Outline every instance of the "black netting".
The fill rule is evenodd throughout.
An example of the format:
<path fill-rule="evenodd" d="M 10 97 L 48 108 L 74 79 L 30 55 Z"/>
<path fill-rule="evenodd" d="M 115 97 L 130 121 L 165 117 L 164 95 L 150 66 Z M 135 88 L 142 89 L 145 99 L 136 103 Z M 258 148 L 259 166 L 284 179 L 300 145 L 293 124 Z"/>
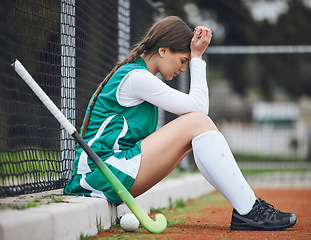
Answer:
<path fill-rule="evenodd" d="M 0 112 L 1 123 L 0 128 L 0 195 L 4 196 L 56 188 L 63 185 L 65 180 L 61 178 L 61 163 L 59 146 L 60 138 L 60 132 L 59 125 L 28 87 L 16 74 L 10 66 L 11 59 L 17 58 L 21 61 L 54 102 L 59 106 L 60 102 L 60 35 L 59 31 L 60 25 L 60 3 L 55 1 L 1 1 L 0 5 L 1 24 L 0 65 L 0 97 L 1 101 Z"/>
<path fill-rule="evenodd" d="M 52 100 L 78 129 L 81 127 L 86 108 L 89 100 L 99 84 L 118 60 L 118 10 L 123 7 L 119 1 L 110 0 L 106 1 L 89 0 L 85 1 L 66 0 L 58 1 L 32 0 L 2 0 L 0 4 L 0 130 L 0 197 L 62 188 L 70 177 L 73 168 L 74 150 L 74 142 L 28 87 L 10 66 L 11 59 L 18 58 Z M 135 20 L 141 12 L 145 12 L 146 1 L 131 1 L 135 4 Z M 150 26 L 153 22 L 153 18 L 149 17 L 143 22 Z M 142 28 L 137 22 L 135 29 Z"/>
<path fill-rule="evenodd" d="M 142 39 L 143 36 L 148 28 L 153 24 L 153 20 L 156 18 L 159 13 L 155 7 L 151 5 L 147 2 L 142 0 L 131 0 L 130 8 L 131 22 L 130 21 L 131 31 L 130 35 L 131 37 L 130 42 L 131 46 L 132 46 Z"/>

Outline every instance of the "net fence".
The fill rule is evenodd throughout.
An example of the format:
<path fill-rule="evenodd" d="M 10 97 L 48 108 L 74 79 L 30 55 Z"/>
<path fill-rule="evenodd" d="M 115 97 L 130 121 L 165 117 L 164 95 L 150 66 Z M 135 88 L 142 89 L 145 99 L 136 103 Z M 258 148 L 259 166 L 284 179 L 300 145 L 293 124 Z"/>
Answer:
<path fill-rule="evenodd" d="M 58 123 L 27 86 L 15 73 L 10 66 L 11 59 L 18 58 L 33 77 L 64 114 L 78 129 L 81 127 L 86 108 L 89 100 L 99 84 L 115 64 L 119 60 L 127 53 L 132 42 L 137 41 L 147 26 L 152 25 L 159 10 L 148 1 L 115 0 L 101 1 L 90 0 L 86 1 L 65 0 L 59 1 L 29 0 L 5 0 L 0 2 L 0 122 L 0 196 L 3 197 L 62 188 L 70 177 L 73 167 L 75 142 Z"/>
<path fill-rule="evenodd" d="M 205 56 L 206 60 L 209 64 L 207 77 L 209 84 L 210 110 L 209 114 L 226 139 L 240 168 L 250 184 L 259 187 L 278 187 L 282 186 L 301 187 L 310 187 L 311 167 L 310 157 L 311 145 L 311 96 L 301 95 L 294 98 L 285 87 L 290 88 L 294 92 L 299 90 L 298 85 L 310 86 L 310 72 L 305 70 L 311 59 L 311 46 L 224 46 L 220 47 L 212 46 L 207 49 Z M 236 83 L 244 83 L 246 87 L 245 94 L 237 93 L 241 86 Z M 286 61 L 290 61 L 292 68 L 287 70 L 284 66 Z M 263 93 L 270 94 L 270 98 L 262 98 Z M 291 72 L 295 72 L 294 77 L 290 77 Z M 276 71 L 282 73 L 277 76 Z"/>
<path fill-rule="evenodd" d="M 233 152 L 264 156 L 267 160 L 278 157 L 294 161 L 298 159 L 305 160 L 308 154 L 310 143 L 311 116 L 310 99 L 307 95 L 298 94 L 294 97 L 295 93 L 301 91 L 302 86 L 309 87 L 310 72 L 304 70 L 310 63 L 311 46 L 230 46 L 216 47 L 212 46 L 206 50 L 205 59 L 210 63 L 208 74 L 210 93 L 210 115 L 217 125 L 226 135 Z M 290 61 L 293 68 L 289 70 L 282 67 Z M 293 74 L 296 79 L 293 81 Z"/>

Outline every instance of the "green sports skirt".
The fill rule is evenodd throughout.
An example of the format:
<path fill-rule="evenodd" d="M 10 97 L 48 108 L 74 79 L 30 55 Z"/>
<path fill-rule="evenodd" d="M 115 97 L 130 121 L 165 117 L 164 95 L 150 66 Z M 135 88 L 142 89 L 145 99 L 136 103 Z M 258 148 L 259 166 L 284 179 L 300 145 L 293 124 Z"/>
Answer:
<path fill-rule="evenodd" d="M 95 197 L 100 197 L 105 198 L 111 202 L 116 206 L 122 203 L 122 200 L 97 168 L 96 168 L 91 172 L 84 174 L 73 173 L 71 178 L 65 187 L 63 191 L 65 195 L 81 195 Z M 135 146 L 127 150 L 123 150 L 115 153 L 103 161 L 124 186 L 128 190 L 132 187 L 138 172 L 140 166 L 141 156 L 141 149 L 140 145 L 141 141 L 138 141 Z"/>

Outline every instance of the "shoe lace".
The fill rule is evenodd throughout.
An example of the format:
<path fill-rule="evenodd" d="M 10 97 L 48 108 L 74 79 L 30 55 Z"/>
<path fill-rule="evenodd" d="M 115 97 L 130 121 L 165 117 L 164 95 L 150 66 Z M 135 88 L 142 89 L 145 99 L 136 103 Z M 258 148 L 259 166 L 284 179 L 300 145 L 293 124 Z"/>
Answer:
<path fill-rule="evenodd" d="M 257 211 L 259 215 L 263 217 L 264 216 L 268 214 L 270 215 L 273 214 L 271 215 L 276 215 L 279 211 L 275 209 L 274 210 L 274 206 L 259 198 L 258 200 L 257 198 L 258 203 L 259 207 L 258 205 Z"/>

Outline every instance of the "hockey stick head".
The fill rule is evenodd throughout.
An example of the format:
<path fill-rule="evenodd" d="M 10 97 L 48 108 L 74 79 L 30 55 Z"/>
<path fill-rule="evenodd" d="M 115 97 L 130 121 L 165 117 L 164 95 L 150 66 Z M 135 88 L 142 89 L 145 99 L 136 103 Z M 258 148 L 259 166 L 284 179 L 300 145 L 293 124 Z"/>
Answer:
<path fill-rule="evenodd" d="M 137 218 L 140 222 L 140 224 L 144 227 L 149 231 L 153 233 L 160 233 L 164 231 L 166 229 L 167 225 L 167 221 L 164 215 L 159 213 L 155 215 L 155 218 L 153 219 L 150 218 L 137 202 L 131 195 L 126 194 L 126 195 L 121 197 L 127 205 L 132 212 Z"/>
<path fill-rule="evenodd" d="M 152 229 L 149 230 L 146 226 L 145 228 L 151 232 L 156 233 L 160 233 L 164 231 L 166 229 L 167 225 L 167 221 L 164 215 L 162 214 L 156 214 L 155 217 L 154 221 L 154 225 Z"/>

